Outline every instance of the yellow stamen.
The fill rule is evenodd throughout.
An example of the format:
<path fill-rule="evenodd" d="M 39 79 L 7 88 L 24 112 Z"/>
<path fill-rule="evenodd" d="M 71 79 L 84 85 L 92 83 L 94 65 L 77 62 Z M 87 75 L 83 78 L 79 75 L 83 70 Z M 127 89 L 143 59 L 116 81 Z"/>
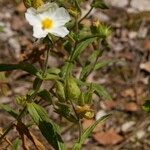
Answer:
<path fill-rule="evenodd" d="M 52 28 L 53 24 L 53 21 L 51 19 L 47 18 L 43 20 L 42 21 L 42 27 L 45 31 L 45 29 L 49 29 Z"/>

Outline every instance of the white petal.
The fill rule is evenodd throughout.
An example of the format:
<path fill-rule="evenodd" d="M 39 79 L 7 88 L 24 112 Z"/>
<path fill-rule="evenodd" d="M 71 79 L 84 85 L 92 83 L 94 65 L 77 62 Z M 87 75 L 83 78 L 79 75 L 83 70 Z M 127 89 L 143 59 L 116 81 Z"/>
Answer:
<path fill-rule="evenodd" d="M 26 10 L 28 11 L 25 13 L 26 20 L 30 23 L 29 24 L 33 26 L 34 25 L 39 25 L 40 23 L 40 18 L 37 16 L 36 11 L 34 8 L 30 8 Z"/>
<path fill-rule="evenodd" d="M 65 37 L 69 32 L 66 27 L 57 27 L 50 30 L 51 35 L 52 34 L 59 37 Z"/>
<path fill-rule="evenodd" d="M 58 8 L 54 14 L 53 13 L 52 18 L 54 21 L 55 27 L 59 27 L 65 25 L 65 23 L 66 23 L 72 19 L 70 18 L 69 14 L 66 9 L 61 7 L 62 8 Z"/>
<path fill-rule="evenodd" d="M 34 26 L 33 29 L 33 36 L 36 38 L 40 38 L 47 37 L 45 36 L 49 33 L 47 32 L 41 29 L 43 28 L 36 26 Z"/>

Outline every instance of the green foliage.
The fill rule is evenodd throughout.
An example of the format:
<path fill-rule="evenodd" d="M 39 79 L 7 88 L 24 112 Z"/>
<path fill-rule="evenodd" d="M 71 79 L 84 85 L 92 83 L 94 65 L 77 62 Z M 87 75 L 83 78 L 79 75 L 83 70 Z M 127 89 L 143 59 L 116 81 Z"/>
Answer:
<path fill-rule="evenodd" d="M 41 91 L 38 93 L 39 98 L 40 97 L 44 100 L 48 102 L 49 102 L 50 106 L 52 103 L 52 97 L 50 93 L 50 92 L 45 89 Z"/>
<path fill-rule="evenodd" d="M 16 138 L 12 145 L 12 150 L 19 150 L 19 146 L 20 142 L 19 138 Z"/>
<path fill-rule="evenodd" d="M 66 80 L 66 91 L 67 99 L 77 101 L 81 93 L 80 89 L 75 80 L 73 77 L 67 77 Z"/>
<path fill-rule="evenodd" d="M 3 32 L 4 31 L 4 27 L 0 25 L 0 32 Z"/>
<path fill-rule="evenodd" d="M 56 81 L 56 93 L 58 98 L 60 102 L 64 102 L 66 99 L 64 86 L 62 82 L 58 81 Z"/>
<path fill-rule="evenodd" d="M 103 122 L 110 117 L 110 113 L 109 115 L 104 116 L 96 121 L 96 122 L 85 130 L 83 132 L 79 141 L 78 142 L 74 144 L 73 149 L 74 150 L 80 150 L 82 145 L 84 142 L 91 134 L 94 129 L 98 124 Z"/>
<path fill-rule="evenodd" d="M 65 119 L 70 122 L 79 126 L 79 135 L 78 140 L 74 145 L 72 149 L 75 150 L 80 150 L 84 142 L 90 135 L 97 124 L 106 120 L 110 115 L 107 115 L 98 120 L 91 126 L 82 132 L 81 131 L 81 118 L 85 118 L 90 119 L 94 117 L 94 111 L 91 107 L 93 102 L 92 98 L 94 93 L 103 98 L 104 99 L 111 99 L 111 97 L 104 87 L 96 83 L 90 83 L 87 81 L 88 77 L 92 72 L 102 68 L 114 62 L 114 60 L 101 60 L 100 58 L 107 47 L 107 38 L 111 32 L 110 28 L 104 24 L 98 21 L 94 22 L 90 25 L 83 24 L 82 22 L 89 14 L 92 10 L 94 8 L 106 9 L 107 7 L 103 0 L 93 0 L 90 5 L 91 7 L 87 14 L 86 13 L 84 17 L 82 14 L 81 4 L 82 6 L 86 0 L 60 0 L 52 1 L 50 2 L 55 2 L 60 6 L 65 7 L 69 12 L 72 20 L 65 25 L 70 31 L 68 35 L 64 38 L 60 38 L 50 34 L 48 34 L 46 38 L 39 40 L 44 44 L 47 49 L 46 56 L 44 63 L 40 61 L 36 64 L 32 64 L 28 62 L 21 62 L 17 64 L 0 64 L 0 76 L 1 80 L 6 80 L 5 75 L 5 71 L 21 70 L 26 72 L 34 77 L 32 89 L 29 90 L 26 95 L 18 96 L 16 99 L 18 107 L 22 109 L 18 112 L 6 105 L 0 105 L 0 109 L 3 109 L 16 119 L 16 123 L 23 122 L 24 121 L 23 117 L 27 116 L 31 116 L 31 122 L 27 122 L 32 126 L 33 122 L 37 125 L 42 134 L 46 139 L 50 145 L 52 145 L 55 150 L 66 150 L 66 148 L 61 137 L 59 128 L 57 124 L 50 119 L 43 105 L 40 100 L 45 101 L 53 108 L 54 112 L 58 114 Z M 49 2 L 51 1 L 45 0 L 24 0 L 24 3 L 27 8 L 32 7 L 36 9 L 44 3 L 42 2 Z M 48 61 L 49 53 L 55 56 L 62 61 L 61 66 L 57 67 L 49 67 Z M 18 138 L 13 142 L 12 149 L 17 150 L 20 142 Z M 79 78 L 75 77 L 74 70 L 76 67 L 81 68 L 81 72 L 79 72 Z M 4 137 L 13 127 L 11 124 L 9 127 L 1 137 L 0 142 Z M 143 106 L 144 110 L 149 111 L 149 104 L 150 102 L 146 102 Z M 82 60 L 82 54 L 87 51 L 90 56 Z M 49 89 L 41 85 L 44 83 L 52 84 Z M 1 26 L 0 31 L 1 33 Z"/>
<path fill-rule="evenodd" d="M 103 86 L 98 84 L 94 84 L 94 87 L 96 92 L 98 96 L 101 96 L 107 100 L 111 100 L 111 96 L 109 94 Z"/>
<path fill-rule="evenodd" d="M 150 100 L 146 100 L 142 107 L 144 111 L 149 112 L 150 112 Z"/>
<path fill-rule="evenodd" d="M 59 132 L 58 129 L 57 125 L 53 122 L 49 118 L 45 110 L 40 106 L 32 102 L 33 103 L 29 103 L 27 104 L 27 108 L 29 112 L 29 113 L 34 121 L 36 123 L 40 130 L 43 135 L 52 146 L 57 150 L 65 150 L 65 147 L 61 138 L 58 132 Z"/>
<path fill-rule="evenodd" d="M 96 40 L 95 36 L 94 38 L 90 38 L 83 41 L 76 46 L 78 47 L 76 47 L 74 52 L 71 58 L 72 61 L 76 60 L 83 51 L 92 43 Z"/>
<path fill-rule="evenodd" d="M 103 0 L 94 0 L 92 4 L 91 5 L 92 7 L 97 8 L 104 9 L 108 9 L 108 7 Z"/>
<path fill-rule="evenodd" d="M 78 121 L 71 112 L 71 111 L 70 107 L 62 103 L 57 103 L 57 106 L 59 107 L 55 108 L 55 112 L 59 114 L 71 122 L 75 123 L 79 122 Z"/>
<path fill-rule="evenodd" d="M 14 109 L 7 105 L 1 104 L 0 105 L 0 109 L 3 109 L 4 110 L 12 116 L 12 117 L 17 118 L 18 116 L 18 111 L 17 113 Z"/>
<path fill-rule="evenodd" d="M 36 75 L 38 72 L 38 70 L 32 65 L 26 62 L 21 62 L 23 63 L 15 64 L 0 64 L 0 71 L 9 71 L 18 70 L 16 69 L 20 70 L 19 69 L 25 71 L 33 75 Z"/>

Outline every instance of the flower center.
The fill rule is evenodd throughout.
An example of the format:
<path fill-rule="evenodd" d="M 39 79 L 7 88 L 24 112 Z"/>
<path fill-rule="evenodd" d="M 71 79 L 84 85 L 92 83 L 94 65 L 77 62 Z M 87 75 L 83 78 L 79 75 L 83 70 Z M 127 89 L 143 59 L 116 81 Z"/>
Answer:
<path fill-rule="evenodd" d="M 53 21 L 51 19 L 47 18 L 43 20 L 42 21 L 42 28 L 43 30 L 52 28 L 53 24 Z"/>

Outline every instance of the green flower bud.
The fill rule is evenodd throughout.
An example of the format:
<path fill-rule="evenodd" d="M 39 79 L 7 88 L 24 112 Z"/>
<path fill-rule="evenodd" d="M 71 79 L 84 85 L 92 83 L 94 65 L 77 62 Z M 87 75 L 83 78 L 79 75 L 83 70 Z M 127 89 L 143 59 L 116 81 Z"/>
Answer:
<path fill-rule="evenodd" d="M 68 98 L 72 100 L 78 100 L 81 93 L 80 89 L 77 84 L 74 78 L 72 77 L 68 77 L 66 81 L 66 93 Z"/>
<path fill-rule="evenodd" d="M 64 102 L 66 98 L 65 97 L 65 93 L 63 84 L 61 82 L 57 81 L 56 84 L 56 94 L 61 102 Z"/>
<path fill-rule="evenodd" d="M 23 0 L 24 4 L 26 8 L 32 7 L 36 9 L 42 5 L 44 4 L 43 0 Z"/>
<path fill-rule="evenodd" d="M 32 6 L 36 9 L 42 5 L 44 4 L 43 0 L 32 0 L 33 2 L 32 1 Z"/>
<path fill-rule="evenodd" d="M 101 23 L 98 21 L 95 22 L 94 21 L 91 27 L 91 32 L 94 34 L 96 34 L 103 38 L 107 38 L 110 34 L 111 32 L 110 27 L 107 26 L 102 23 Z"/>
<path fill-rule="evenodd" d="M 26 8 L 32 7 L 32 1 L 34 0 L 23 0 L 24 4 Z"/>

